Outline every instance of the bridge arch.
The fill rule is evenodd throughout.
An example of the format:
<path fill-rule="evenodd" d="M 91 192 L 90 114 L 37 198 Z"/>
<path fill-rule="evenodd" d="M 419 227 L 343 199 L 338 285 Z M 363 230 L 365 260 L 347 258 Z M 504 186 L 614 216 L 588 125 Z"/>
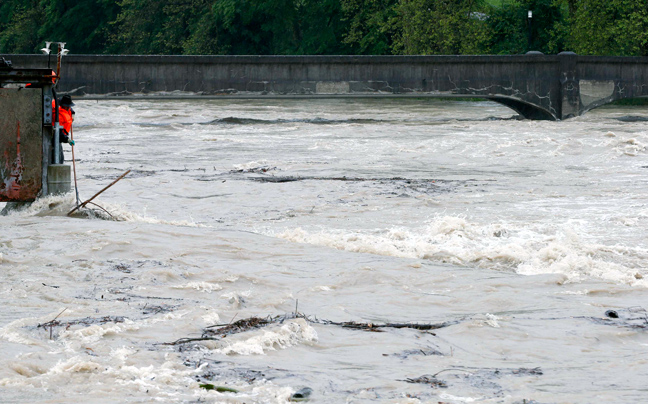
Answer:
<path fill-rule="evenodd" d="M 630 95 L 626 96 L 622 93 L 617 93 L 612 96 L 600 99 L 594 102 L 582 106 L 580 113 L 582 115 L 594 109 L 622 100 L 626 101 L 639 100 L 648 100 L 648 95 Z M 645 105 L 644 103 L 640 105 Z"/>
<path fill-rule="evenodd" d="M 525 118 L 533 120 L 550 120 L 554 121 L 559 119 L 546 109 L 532 103 L 510 97 L 497 96 L 495 97 L 487 97 L 491 100 L 501 104 L 513 110 Z"/>

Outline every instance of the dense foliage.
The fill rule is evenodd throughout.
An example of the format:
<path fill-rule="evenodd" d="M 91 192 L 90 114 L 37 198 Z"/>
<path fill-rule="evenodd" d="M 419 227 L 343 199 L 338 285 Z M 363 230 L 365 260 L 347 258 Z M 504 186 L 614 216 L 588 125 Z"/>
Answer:
<path fill-rule="evenodd" d="M 533 50 L 549 54 L 570 50 L 580 54 L 648 56 L 648 0 L 119 0 L 3 0 L 0 4 L 0 53 L 36 53 L 46 41 L 65 41 L 73 53 L 84 54 L 412 54 L 518 54 Z M 527 10 L 534 11 L 529 23 Z"/>

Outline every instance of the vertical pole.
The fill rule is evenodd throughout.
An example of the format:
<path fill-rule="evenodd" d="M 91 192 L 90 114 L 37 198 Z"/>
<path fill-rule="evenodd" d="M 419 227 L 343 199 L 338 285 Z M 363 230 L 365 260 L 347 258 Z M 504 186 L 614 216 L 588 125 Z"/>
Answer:
<path fill-rule="evenodd" d="M 59 132 L 60 130 L 60 125 L 58 121 L 55 123 L 54 136 L 54 164 L 61 164 L 64 162 L 60 161 L 60 140 L 59 142 L 60 136 Z"/>
<path fill-rule="evenodd" d="M 52 147 L 54 123 L 53 122 L 54 118 L 52 115 L 52 106 L 53 92 L 51 84 L 44 85 L 42 90 L 43 94 L 43 116 L 42 139 L 42 190 L 40 195 L 49 195 L 48 174 L 48 166 L 53 163 L 53 156 Z"/>
<path fill-rule="evenodd" d="M 54 143 L 53 147 L 54 149 L 54 153 L 53 164 L 64 164 L 60 159 L 60 135 L 59 112 L 59 106 L 57 96 L 53 90 L 53 104 L 54 108 L 53 115 L 53 139 Z"/>
<path fill-rule="evenodd" d="M 532 19 L 533 13 L 530 9 L 528 12 L 528 51 L 531 51 L 532 39 Z"/>
<path fill-rule="evenodd" d="M 62 52 L 64 44 L 60 43 L 58 43 L 57 62 L 57 71 L 56 69 L 57 78 L 60 74 L 61 62 Z"/>

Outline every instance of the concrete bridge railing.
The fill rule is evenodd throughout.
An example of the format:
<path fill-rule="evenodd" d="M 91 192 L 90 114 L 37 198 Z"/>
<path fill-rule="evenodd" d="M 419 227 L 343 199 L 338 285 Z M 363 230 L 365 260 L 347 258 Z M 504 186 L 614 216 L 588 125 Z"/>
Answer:
<path fill-rule="evenodd" d="M 510 56 L 141 56 L 71 55 L 64 58 L 59 92 L 71 92 L 77 95 L 111 96 L 158 92 L 187 92 L 205 97 L 259 98 L 294 97 L 305 98 L 328 97 L 476 97 L 490 99 L 506 105 L 527 118 L 557 120 L 581 115 L 594 108 L 624 98 L 648 97 L 648 58 L 580 56 L 567 52 L 556 55 L 533 54 Z M 0 55 L 12 61 L 15 67 L 47 68 L 48 58 L 42 55 Z"/>

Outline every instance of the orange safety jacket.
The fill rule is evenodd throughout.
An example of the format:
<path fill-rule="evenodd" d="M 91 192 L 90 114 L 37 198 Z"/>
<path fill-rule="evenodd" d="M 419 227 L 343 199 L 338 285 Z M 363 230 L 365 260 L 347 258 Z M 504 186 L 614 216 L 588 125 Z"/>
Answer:
<path fill-rule="evenodd" d="M 67 135 L 71 134 L 71 129 L 73 121 L 73 117 L 71 112 L 69 109 L 67 110 L 59 106 L 59 123 L 61 127 L 65 130 Z M 55 104 L 53 100 L 52 105 L 52 117 L 54 118 L 56 113 Z"/>

